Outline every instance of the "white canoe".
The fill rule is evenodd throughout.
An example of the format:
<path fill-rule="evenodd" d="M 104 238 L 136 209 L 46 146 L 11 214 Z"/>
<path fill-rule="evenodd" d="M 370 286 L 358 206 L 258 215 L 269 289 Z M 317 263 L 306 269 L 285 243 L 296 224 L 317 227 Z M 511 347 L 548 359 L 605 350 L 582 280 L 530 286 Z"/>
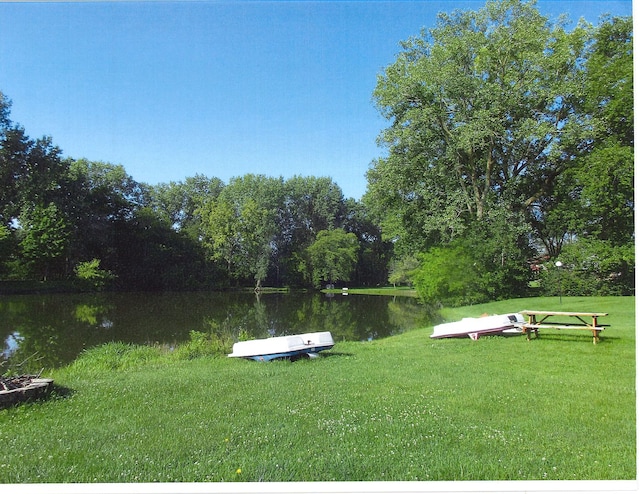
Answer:
<path fill-rule="evenodd" d="M 314 333 L 310 333 L 244 341 L 233 344 L 233 352 L 227 356 L 234 357 L 245 358 L 262 361 L 266 361 L 278 358 L 289 358 L 304 355 L 315 356 L 318 352 L 332 348 L 334 345 L 334 341 L 330 332 L 318 332 Z"/>
<path fill-rule="evenodd" d="M 481 317 L 477 318 L 465 318 L 459 321 L 436 325 L 430 338 L 442 338 L 461 337 L 468 336 L 472 339 L 476 340 L 479 336 L 486 335 L 498 335 L 521 334 L 521 324 L 525 322 L 523 314 L 518 313 L 512 314 L 505 314 Z"/>

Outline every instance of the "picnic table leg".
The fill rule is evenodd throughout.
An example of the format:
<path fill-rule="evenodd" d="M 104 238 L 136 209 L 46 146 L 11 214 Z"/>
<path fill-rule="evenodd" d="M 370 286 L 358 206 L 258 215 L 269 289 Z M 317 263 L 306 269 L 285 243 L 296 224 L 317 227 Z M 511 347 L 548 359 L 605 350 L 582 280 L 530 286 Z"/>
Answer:
<path fill-rule="evenodd" d="M 599 330 L 594 329 L 592 330 L 593 336 L 593 344 L 595 345 L 599 340 Z M 593 328 L 597 328 L 597 316 L 593 315 L 592 320 Z"/>
<path fill-rule="evenodd" d="M 527 341 L 531 341 L 531 329 L 530 325 L 535 325 L 536 323 L 536 316 L 532 314 L 531 314 L 529 315 L 528 316 L 528 323 L 526 323 L 523 327 L 526 333 L 527 339 Z M 536 339 L 538 336 L 538 332 L 537 328 L 534 329 L 536 335 Z"/>
<path fill-rule="evenodd" d="M 522 326 L 522 330 L 526 335 L 527 341 L 530 341 L 530 330 L 527 324 L 529 324 L 531 320 L 531 316 L 529 314 L 527 317 L 528 322 L 524 323 Z"/>
<path fill-rule="evenodd" d="M 536 315 L 532 315 L 532 324 L 537 324 Z M 538 337 L 538 329 L 536 326 L 534 329 L 535 336 L 536 334 L 536 340 Z"/>

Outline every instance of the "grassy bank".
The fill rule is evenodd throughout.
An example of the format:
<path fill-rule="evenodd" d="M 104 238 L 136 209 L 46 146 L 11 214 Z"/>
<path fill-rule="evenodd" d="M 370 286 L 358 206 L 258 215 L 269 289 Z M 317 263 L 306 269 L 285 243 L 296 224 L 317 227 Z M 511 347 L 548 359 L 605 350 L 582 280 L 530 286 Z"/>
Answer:
<path fill-rule="evenodd" d="M 376 295 L 391 296 L 397 296 L 418 297 L 417 293 L 415 289 L 408 287 L 380 287 L 378 288 L 348 288 L 347 292 L 350 294 Z M 342 288 L 337 289 L 326 289 L 320 290 L 324 293 L 344 293 Z"/>
<path fill-rule="evenodd" d="M 528 343 L 524 337 L 430 340 L 430 327 L 373 342 L 340 342 L 319 359 L 263 363 L 217 357 L 175 358 L 160 349 L 109 345 L 87 353 L 71 366 L 51 373 L 66 396 L 0 411 L 0 483 L 49 482 L 457 480 L 635 479 L 635 343 L 634 298 L 577 298 L 535 299 L 509 301 L 446 311 L 447 319 L 527 309 L 609 311 L 602 343 L 593 346 L 588 332 L 547 332 Z"/>

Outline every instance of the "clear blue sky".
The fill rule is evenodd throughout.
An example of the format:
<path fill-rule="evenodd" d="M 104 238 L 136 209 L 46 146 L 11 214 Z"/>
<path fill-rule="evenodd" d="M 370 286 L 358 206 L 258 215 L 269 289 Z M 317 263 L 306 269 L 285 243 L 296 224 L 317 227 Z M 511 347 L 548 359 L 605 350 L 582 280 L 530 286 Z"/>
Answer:
<path fill-rule="evenodd" d="M 272 176 L 331 176 L 347 197 L 360 198 L 367 188 L 365 174 L 372 160 L 384 154 L 374 141 L 386 124 L 370 100 L 379 73 L 396 59 L 400 41 L 419 34 L 421 28 L 434 26 L 437 12 L 481 8 L 485 1 L 224 1 L 20 3 L 0 3 L 0 90 L 13 101 L 11 116 L 33 138 L 49 135 L 66 156 L 122 164 L 133 179 L 151 184 L 180 180 L 199 174 L 227 180 L 250 172 Z M 539 1 L 538 8 L 554 20 L 560 13 L 568 13 L 573 28 L 581 16 L 596 24 L 601 14 L 632 15 L 632 1 Z"/>

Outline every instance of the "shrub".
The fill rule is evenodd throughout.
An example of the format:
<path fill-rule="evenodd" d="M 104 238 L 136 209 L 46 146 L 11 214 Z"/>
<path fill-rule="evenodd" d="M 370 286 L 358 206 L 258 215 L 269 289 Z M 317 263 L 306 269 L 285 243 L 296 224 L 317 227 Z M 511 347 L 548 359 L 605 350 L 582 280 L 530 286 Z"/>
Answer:
<path fill-rule="evenodd" d="M 526 254 L 517 246 L 505 247 L 499 243 L 494 243 L 480 238 L 459 240 L 446 246 L 432 248 L 428 252 L 419 255 L 420 266 L 412 272 L 411 279 L 421 299 L 426 303 L 452 306 L 469 305 L 491 301 L 525 296 L 528 291 L 531 274 L 526 263 Z"/>
<path fill-rule="evenodd" d="M 230 338 L 213 332 L 207 333 L 196 331 L 190 331 L 190 337 L 189 341 L 178 345 L 173 353 L 174 357 L 178 359 L 184 359 L 189 360 L 204 356 L 219 356 L 228 354 L 231 350 L 232 342 Z"/>
<path fill-rule="evenodd" d="M 75 269 L 76 276 L 79 287 L 84 290 L 101 290 L 110 280 L 114 279 L 114 275 L 109 271 L 100 268 L 100 260 L 95 258 L 90 261 L 82 262 L 77 265 Z"/>
<path fill-rule="evenodd" d="M 564 247 L 562 253 L 557 259 L 544 264 L 540 276 L 540 285 L 544 295 L 591 296 L 630 295 L 634 294 L 635 258 L 633 245 L 615 246 L 606 241 L 582 239 Z M 554 265 L 558 260 L 563 265 L 559 268 Z"/>
<path fill-rule="evenodd" d="M 99 346 L 88 349 L 82 353 L 80 357 L 74 361 L 71 367 L 75 370 L 87 372 L 94 371 L 102 371 L 123 370 L 139 366 L 154 360 L 158 359 L 161 354 L 160 349 L 156 347 L 140 345 L 136 345 L 120 342 L 110 342 Z"/>
<path fill-rule="evenodd" d="M 480 302 L 484 298 L 480 294 L 478 283 L 479 278 L 474 260 L 462 246 L 448 246 L 446 247 L 434 247 L 427 252 L 419 255 L 420 266 L 412 274 L 412 281 L 420 298 L 427 304 L 442 304 L 455 306 Z"/>

